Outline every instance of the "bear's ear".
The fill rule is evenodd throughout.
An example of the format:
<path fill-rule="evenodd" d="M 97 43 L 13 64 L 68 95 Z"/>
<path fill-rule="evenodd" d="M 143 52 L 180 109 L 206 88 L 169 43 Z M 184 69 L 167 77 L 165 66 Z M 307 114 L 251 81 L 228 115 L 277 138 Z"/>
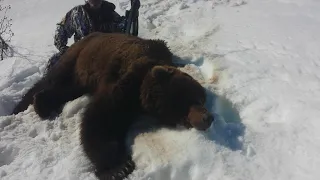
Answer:
<path fill-rule="evenodd" d="M 161 79 L 165 79 L 170 78 L 173 73 L 173 69 L 167 68 L 169 67 L 161 66 L 155 66 L 154 68 L 153 66 L 151 73 L 154 78 Z"/>

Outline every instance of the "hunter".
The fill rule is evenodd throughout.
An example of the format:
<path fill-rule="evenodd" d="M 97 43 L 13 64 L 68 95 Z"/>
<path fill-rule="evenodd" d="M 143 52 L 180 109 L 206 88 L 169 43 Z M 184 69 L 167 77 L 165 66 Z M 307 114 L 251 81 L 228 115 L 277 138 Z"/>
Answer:
<path fill-rule="evenodd" d="M 54 43 L 55 47 L 60 51 L 55 54 L 50 58 L 47 67 L 47 71 L 57 62 L 60 57 L 68 48 L 67 43 L 68 43 L 68 39 L 74 36 L 74 42 L 76 42 L 84 37 L 89 34 L 96 31 L 109 33 L 114 32 L 124 32 L 125 24 L 125 16 L 120 16 L 115 10 L 116 6 L 112 3 L 107 1 L 101 0 L 86 0 L 83 5 L 78 5 L 69 10 L 63 18 L 57 25 L 54 38 Z"/>

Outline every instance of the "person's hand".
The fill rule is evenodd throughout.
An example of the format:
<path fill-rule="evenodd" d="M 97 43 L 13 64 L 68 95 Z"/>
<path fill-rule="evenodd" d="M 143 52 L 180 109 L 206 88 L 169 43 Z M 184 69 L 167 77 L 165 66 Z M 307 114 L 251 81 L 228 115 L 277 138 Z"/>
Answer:
<path fill-rule="evenodd" d="M 67 51 L 67 49 L 70 47 L 68 46 L 64 46 L 63 48 L 62 46 L 59 50 L 61 54 L 62 52 L 62 54 Z"/>

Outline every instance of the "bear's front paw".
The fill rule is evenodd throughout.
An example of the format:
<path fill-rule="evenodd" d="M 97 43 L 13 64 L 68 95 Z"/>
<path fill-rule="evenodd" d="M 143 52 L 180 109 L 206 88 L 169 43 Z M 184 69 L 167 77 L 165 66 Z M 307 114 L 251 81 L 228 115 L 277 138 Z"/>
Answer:
<path fill-rule="evenodd" d="M 35 94 L 34 97 L 33 103 L 35 112 L 43 119 L 49 117 L 52 111 L 52 109 L 50 107 L 52 103 L 50 99 L 51 99 L 45 91 L 41 91 L 41 92 Z"/>
<path fill-rule="evenodd" d="M 126 178 L 133 172 L 135 168 L 135 164 L 132 160 L 128 158 L 128 159 L 124 164 L 119 166 L 120 167 L 114 168 L 114 169 L 103 172 L 97 172 L 96 170 L 95 174 L 98 178 L 100 180 L 122 180 Z"/>

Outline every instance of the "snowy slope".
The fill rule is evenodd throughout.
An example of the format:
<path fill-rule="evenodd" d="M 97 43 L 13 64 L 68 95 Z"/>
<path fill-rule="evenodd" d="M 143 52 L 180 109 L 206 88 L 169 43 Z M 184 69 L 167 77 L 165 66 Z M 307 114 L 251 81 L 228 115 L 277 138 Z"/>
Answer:
<path fill-rule="evenodd" d="M 318 168 L 320 164 L 320 135 L 319 131 L 320 101 L 320 34 L 320 2 L 316 0 L 267 0 L 263 1 L 245 0 L 143 0 L 140 12 L 140 36 L 148 38 L 161 38 L 167 41 L 173 52 L 181 57 L 178 61 L 190 63 L 184 70 L 200 81 L 208 90 L 208 107 L 214 112 L 217 120 L 209 131 L 204 133 L 193 130 L 185 131 L 171 131 L 164 129 L 151 133 L 141 134 L 134 138 L 133 155 L 139 168 L 128 178 L 132 180 L 140 179 L 211 180 L 219 179 L 228 180 L 290 180 L 316 180 L 320 175 Z M 15 34 L 12 44 L 17 52 L 16 56 L 0 62 L 0 179 L 7 180 L 79 179 L 84 180 L 94 179 L 89 163 L 81 151 L 78 138 L 80 116 L 88 100 L 85 96 L 68 103 L 63 112 L 55 121 L 41 121 L 30 106 L 28 110 L 15 116 L 8 116 L 14 105 L 34 82 L 40 78 L 47 59 L 56 50 L 53 46 L 53 36 L 55 25 L 67 10 L 84 1 L 70 0 L 6 0 L 12 7 L 9 16 L 14 19 L 13 30 Z M 117 6 L 117 11 L 122 15 L 129 2 L 127 0 L 113 1 Z"/>

